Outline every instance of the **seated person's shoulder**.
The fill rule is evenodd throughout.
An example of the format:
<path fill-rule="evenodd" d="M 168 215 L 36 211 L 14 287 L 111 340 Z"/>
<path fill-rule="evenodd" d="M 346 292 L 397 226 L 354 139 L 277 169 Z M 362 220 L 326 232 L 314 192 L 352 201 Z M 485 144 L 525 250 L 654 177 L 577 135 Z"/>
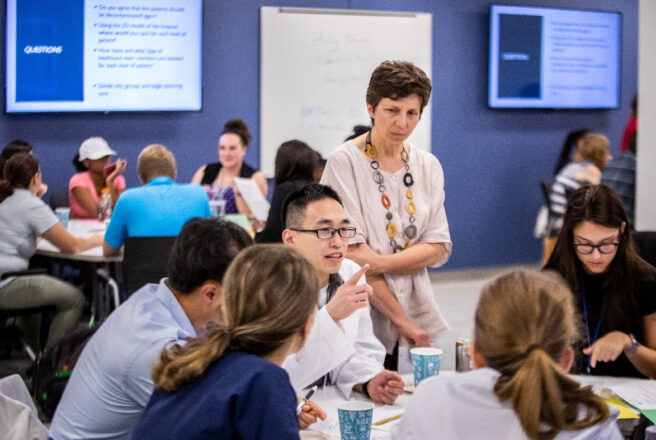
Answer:
<path fill-rule="evenodd" d="M 69 183 L 69 187 L 72 188 L 76 186 L 84 185 L 90 181 L 89 173 L 85 171 L 86 172 L 82 172 L 76 173 L 70 178 Z"/>
<path fill-rule="evenodd" d="M 602 174 L 600 170 L 594 165 L 589 165 L 579 172 L 575 178 L 577 181 L 589 183 L 596 185 L 600 183 Z"/>

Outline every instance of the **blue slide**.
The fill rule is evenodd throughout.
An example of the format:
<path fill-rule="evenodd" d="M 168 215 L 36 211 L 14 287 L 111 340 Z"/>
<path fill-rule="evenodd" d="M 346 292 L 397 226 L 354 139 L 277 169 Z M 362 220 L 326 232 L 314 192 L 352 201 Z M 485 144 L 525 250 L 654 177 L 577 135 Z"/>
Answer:
<path fill-rule="evenodd" d="M 17 0 L 16 65 L 16 101 L 83 101 L 84 45 L 84 0 Z"/>
<path fill-rule="evenodd" d="M 498 97 L 503 98 L 541 98 L 541 81 L 540 76 L 541 68 L 542 26 L 543 16 L 505 14 L 499 14 L 499 66 Z"/>

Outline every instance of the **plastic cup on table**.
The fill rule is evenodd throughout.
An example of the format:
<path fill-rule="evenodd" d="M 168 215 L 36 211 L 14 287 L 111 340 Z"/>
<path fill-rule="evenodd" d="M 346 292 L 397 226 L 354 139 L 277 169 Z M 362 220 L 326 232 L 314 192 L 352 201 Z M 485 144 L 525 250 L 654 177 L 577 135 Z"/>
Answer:
<path fill-rule="evenodd" d="M 69 222 L 70 214 L 70 208 L 64 207 L 60 207 L 55 209 L 55 213 L 57 216 L 59 220 L 66 229 L 67 227 Z"/>
<path fill-rule="evenodd" d="M 352 401 L 338 404 L 338 414 L 341 437 L 342 440 L 370 440 L 374 405 L 372 402 Z"/>
<path fill-rule="evenodd" d="M 441 359 L 443 351 L 441 349 L 432 347 L 417 347 L 411 349 L 410 352 L 412 359 L 414 375 L 414 383 L 416 387 L 423 379 L 431 376 L 435 376 L 439 374 Z"/>
<path fill-rule="evenodd" d="M 212 217 L 223 217 L 225 214 L 225 209 L 226 201 L 222 199 L 218 200 L 211 200 L 209 201 L 210 209 Z"/>

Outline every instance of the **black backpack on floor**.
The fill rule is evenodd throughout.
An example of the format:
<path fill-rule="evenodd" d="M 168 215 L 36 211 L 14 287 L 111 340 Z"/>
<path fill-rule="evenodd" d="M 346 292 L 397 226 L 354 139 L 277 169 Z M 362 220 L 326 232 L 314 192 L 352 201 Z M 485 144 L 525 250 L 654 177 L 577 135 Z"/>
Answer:
<path fill-rule="evenodd" d="M 66 385 L 76 363 L 83 349 L 100 325 L 99 324 L 91 328 L 83 328 L 77 329 L 61 338 L 36 357 L 33 369 L 32 386 L 32 396 L 46 416 L 51 420 Z"/>

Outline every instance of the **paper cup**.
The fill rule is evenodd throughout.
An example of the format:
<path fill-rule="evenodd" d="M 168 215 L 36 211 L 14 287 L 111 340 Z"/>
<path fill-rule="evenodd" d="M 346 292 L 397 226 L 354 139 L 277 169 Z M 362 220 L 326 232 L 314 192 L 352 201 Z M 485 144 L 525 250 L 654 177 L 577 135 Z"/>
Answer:
<path fill-rule="evenodd" d="M 428 377 L 438 375 L 439 373 L 441 358 L 443 352 L 440 348 L 426 347 L 417 347 L 410 350 L 413 365 L 414 375 L 414 382 L 416 387 L 423 379 Z"/>
<path fill-rule="evenodd" d="M 67 227 L 69 222 L 70 214 L 70 208 L 64 207 L 60 207 L 55 209 L 55 212 L 59 220 L 66 229 Z"/>
<path fill-rule="evenodd" d="M 341 437 L 342 440 L 369 440 L 371 432 L 372 420 L 374 404 L 370 402 L 350 401 L 352 402 L 344 402 L 338 405 L 338 414 Z"/>

